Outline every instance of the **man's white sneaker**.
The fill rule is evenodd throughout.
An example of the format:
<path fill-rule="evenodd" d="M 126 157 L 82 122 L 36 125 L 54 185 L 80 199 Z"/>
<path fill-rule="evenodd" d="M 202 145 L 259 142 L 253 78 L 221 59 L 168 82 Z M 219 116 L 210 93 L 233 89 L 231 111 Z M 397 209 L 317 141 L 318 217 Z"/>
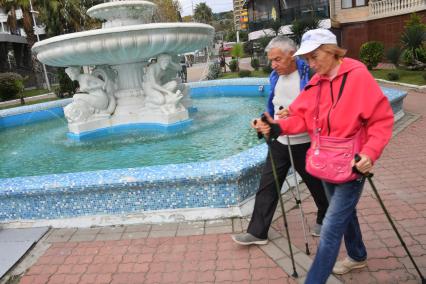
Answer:
<path fill-rule="evenodd" d="M 254 236 L 249 233 L 240 233 L 242 234 L 232 235 L 232 239 L 237 243 L 241 245 L 250 245 L 254 244 L 259 245 L 265 245 L 268 243 L 268 239 L 261 239 Z"/>
<path fill-rule="evenodd" d="M 354 269 L 357 269 L 362 268 L 367 266 L 367 262 L 366 260 L 362 261 L 357 261 L 353 260 L 348 257 L 347 256 L 344 260 L 336 262 L 336 263 L 333 269 L 333 273 L 336 274 L 340 275 L 345 274 L 349 272 Z"/>

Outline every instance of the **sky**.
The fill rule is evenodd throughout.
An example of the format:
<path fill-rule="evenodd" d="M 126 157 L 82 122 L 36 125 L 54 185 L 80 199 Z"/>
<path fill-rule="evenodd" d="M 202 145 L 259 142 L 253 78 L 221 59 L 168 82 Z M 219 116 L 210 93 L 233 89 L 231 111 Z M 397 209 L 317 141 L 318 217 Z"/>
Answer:
<path fill-rule="evenodd" d="M 220 12 L 233 10 L 233 0 L 177 0 L 180 2 L 182 9 L 182 16 L 192 15 L 192 6 L 195 10 L 195 6 L 199 3 L 203 2 L 205 3 L 212 9 L 213 13 L 217 13 Z"/>

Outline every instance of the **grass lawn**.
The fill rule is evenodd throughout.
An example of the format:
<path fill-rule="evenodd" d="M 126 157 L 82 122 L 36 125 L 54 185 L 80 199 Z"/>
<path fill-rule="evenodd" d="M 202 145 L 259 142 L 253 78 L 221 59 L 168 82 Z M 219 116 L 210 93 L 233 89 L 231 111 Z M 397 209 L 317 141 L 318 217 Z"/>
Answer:
<path fill-rule="evenodd" d="M 31 90 L 24 90 L 23 95 L 24 93 L 24 98 L 26 97 L 30 97 L 34 96 L 41 95 L 49 93 L 50 92 L 46 89 L 35 89 Z"/>
<path fill-rule="evenodd" d="M 224 79 L 239 78 L 238 72 L 229 72 L 225 73 L 222 73 L 219 79 Z M 269 77 L 269 74 L 262 71 L 263 70 L 260 70 L 256 71 L 251 71 L 251 77 L 256 77 L 260 78 L 265 77 Z"/>
<path fill-rule="evenodd" d="M 21 105 L 19 102 L 15 104 L 11 105 L 4 106 L 0 106 L 0 110 L 6 109 L 13 108 L 21 106 L 36 104 L 46 102 L 57 100 L 60 99 L 55 97 L 56 98 L 50 98 L 37 100 L 35 101 L 25 102 L 25 105 Z"/>
<path fill-rule="evenodd" d="M 426 81 L 422 76 L 426 71 L 413 71 L 398 69 L 393 70 L 377 69 L 378 70 L 374 70 L 370 71 L 376 79 L 377 78 L 382 79 L 390 81 L 387 76 L 388 73 L 398 73 L 400 77 L 399 80 L 395 81 L 396 82 L 411 84 L 420 85 L 426 85 Z"/>

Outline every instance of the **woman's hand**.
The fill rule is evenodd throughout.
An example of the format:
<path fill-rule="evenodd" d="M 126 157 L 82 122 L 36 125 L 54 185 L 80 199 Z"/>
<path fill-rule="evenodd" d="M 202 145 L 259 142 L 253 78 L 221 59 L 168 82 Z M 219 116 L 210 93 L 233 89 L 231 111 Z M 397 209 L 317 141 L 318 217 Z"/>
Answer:
<path fill-rule="evenodd" d="M 360 161 L 356 163 L 354 158 L 351 163 L 353 167 L 355 165 L 358 171 L 359 171 L 362 173 L 367 173 L 372 171 L 373 165 L 372 161 L 370 157 L 364 154 L 360 154 L 358 155 L 362 158 L 361 159 Z"/>
<path fill-rule="evenodd" d="M 276 112 L 276 117 L 277 115 L 278 119 L 283 119 L 287 118 L 290 114 L 289 110 L 284 108 L 282 109 L 281 109 Z"/>

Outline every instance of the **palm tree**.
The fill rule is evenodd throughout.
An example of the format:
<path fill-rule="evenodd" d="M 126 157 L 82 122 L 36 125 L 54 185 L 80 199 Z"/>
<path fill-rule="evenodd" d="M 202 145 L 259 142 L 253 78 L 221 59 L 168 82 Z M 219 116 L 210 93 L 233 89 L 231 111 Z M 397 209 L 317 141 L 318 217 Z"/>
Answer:
<path fill-rule="evenodd" d="M 313 14 L 311 17 L 303 18 L 305 19 L 297 20 L 297 19 L 292 22 L 291 30 L 293 34 L 292 38 L 295 42 L 299 46 L 303 35 L 306 31 L 319 28 L 319 26 L 320 20 L 316 17 Z"/>
<path fill-rule="evenodd" d="M 95 19 L 88 17 L 86 13 L 87 9 L 91 7 L 94 1 L 70 0 L 37 0 L 37 7 L 40 11 L 39 17 L 41 22 L 43 22 L 46 26 L 46 31 L 48 36 L 53 36 L 67 33 L 76 32 L 88 29 L 96 28 L 100 28 L 100 21 Z"/>
<path fill-rule="evenodd" d="M 212 9 L 205 3 L 203 2 L 196 5 L 194 13 L 194 20 L 197 22 L 208 24 L 209 24 L 212 22 L 213 16 Z"/>
<path fill-rule="evenodd" d="M 405 26 L 405 28 L 401 36 L 401 40 L 402 44 L 405 49 L 404 53 L 406 54 L 408 53 L 413 60 L 410 61 L 419 60 L 421 61 L 426 59 L 422 55 L 426 53 L 423 46 L 426 39 L 426 24 L 423 23 L 421 17 L 413 13 L 410 17 Z"/>

